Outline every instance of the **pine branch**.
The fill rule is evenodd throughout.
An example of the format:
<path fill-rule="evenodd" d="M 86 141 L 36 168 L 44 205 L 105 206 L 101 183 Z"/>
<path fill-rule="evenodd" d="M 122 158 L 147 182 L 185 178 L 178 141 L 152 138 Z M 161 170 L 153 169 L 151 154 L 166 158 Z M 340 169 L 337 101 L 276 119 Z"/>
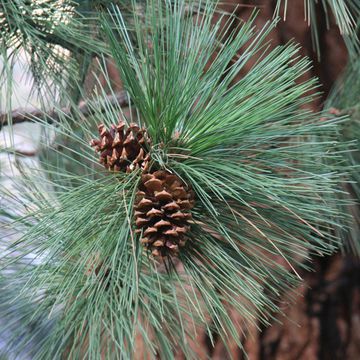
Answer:
<path fill-rule="evenodd" d="M 35 122 L 40 119 L 44 120 L 48 123 L 55 123 L 59 121 L 61 116 L 72 116 L 74 110 L 68 106 L 59 110 L 56 109 L 46 112 L 37 109 L 29 111 L 18 109 L 13 111 L 9 114 L 0 114 L 0 131 L 3 126 L 19 124 L 25 122 Z M 101 103 L 91 102 L 91 106 L 89 106 L 89 102 L 82 101 L 79 105 L 77 111 L 80 114 L 84 117 L 87 117 L 94 114 L 95 108 L 97 112 L 105 112 L 106 109 L 103 102 Z M 122 106 L 126 106 L 129 100 L 128 96 L 124 90 L 113 95 L 108 95 L 106 98 L 106 106 L 113 106 L 117 105 Z"/>
<path fill-rule="evenodd" d="M 321 121 L 319 115 L 301 109 L 313 97 L 307 94 L 316 87 L 316 80 L 300 82 L 311 64 L 298 56 L 298 47 L 292 44 L 269 49 L 266 41 L 276 21 L 257 30 L 254 15 L 246 23 L 220 18 L 214 21 L 215 5 L 208 0 L 195 21 L 186 1 L 166 2 L 148 0 L 142 14 L 135 13 L 130 27 L 119 8 L 113 6 L 110 16 L 101 22 L 108 45 L 134 109 L 129 112 L 130 127 L 118 120 L 124 115 L 120 107 L 104 96 L 104 106 L 88 103 L 92 116 L 86 117 L 76 107 L 52 129 L 57 135 L 49 148 L 44 146 L 41 168 L 47 176 L 34 169 L 25 169 L 23 183 L 18 186 L 21 198 L 5 193 L 18 212 L 14 226 L 26 227 L 25 235 L 10 247 L 15 260 L 5 251 L 1 260 L 4 265 L 29 262 L 27 255 L 31 248 L 41 264 L 13 274 L 26 284 L 20 296 L 36 303 L 37 315 L 23 318 L 25 323 L 40 315 L 59 320 L 44 339 L 33 358 L 131 358 L 136 350 L 135 341 L 141 338 L 150 357 L 174 358 L 174 352 L 180 348 L 188 359 L 194 358 L 188 340 L 200 324 L 210 335 L 216 333 L 227 343 L 231 338 L 242 348 L 240 331 L 246 332 L 246 324 L 268 324 L 275 311 L 280 311 L 277 297 L 298 284 L 297 268 L 306 269 L 305 260 L 314 254 L 325 255 L 337 250 L 342 241 L 334 234 L 347 216 L 337 208 L 343 190 L 338 186 L 347 170 L 342 157 L 348 145 L 335 143 L 342 117 Z M 178 272 L 171 271 L 171 256 L 178 257 L 182 265 Z M 167 266 L 168 273 L 160 272 L 157 265 L 162 260 Z M 240 327 L 231 310 L 238 312 L 244 320 Z M 76 130 L 70 125 L 80 123 Z"/>
<path fill-rule="evenodd" d="M 98 35 L 99 12 L 89 4 L 88 10 L 83 14 L 78 13 L 76 2 L 70 1 L 47 0 L 43 1 L 27 1 L 23 0 L 13 1 L 0 0 L 0 35 L 2 64 L 5 72 L 10 74 L 14 63 L 25 53 L 28 60 L 28 65 L 25 71 L 31 73 L 33 78 L 33 88 L 42 89 L 49 88 L 49 91 L 43 93 L 66 92 L 72 88 L 76 87 L 75 82 L 84 81 L 80 70 L 84 68 L 83 62 L 96 55 L 103 55 L 106 51 L 106 46 L 101 40 Z M 7 77 L 8 84 L 11 84 L 11 76 Z"/>
<path fill-rule="evenodd" d="M 60 36 L 53 32 L 47 31 L 41 28 L 41 26 L 35 22 L 31 20 L 30 16 L 26 16 L 28 17 L 24 17 L 23 24 L 33 29 L 36 34 L 38 38 L 46 43 L 54 45 L 58 45 L 70 51 L 84 53 L 88 51 L 84 47 L 66 39 L 64 36 Z M 17 24 L 9 21 L 7 25 L 11 28 L 16 28 Z"/>
<path fill-rule="evenodd" d="M 353 222 L 351 228 L 346 232 L 347 240 L 345 243 L 345 250 L 349 251 L 360 257 L 360 234 L 358 230 L 360 221 L 359 213 L 360 213 L 359 203 L 360 195 L 360 178 L 358 169 L 360 162 L 360 145 L 359 141 L 360 135 L 360 61 L 358 60 L 349 62 L 343 75 L 338 80 L 334 86 L 325 104 L 324 109 L 335 116 L 340 116 L 343 114 L 349 115 L 349 121 L 342 126 L 339 132 L 339 142 L 351 141 L 353 144 L 353 151 L 344 154 L 346 161 L 353 166 L 351 173 L 352 182 L 347 185 L 352 198 L 357 199 L 357 203 L 352 205 L 348 210 L 353 214 Z"/>

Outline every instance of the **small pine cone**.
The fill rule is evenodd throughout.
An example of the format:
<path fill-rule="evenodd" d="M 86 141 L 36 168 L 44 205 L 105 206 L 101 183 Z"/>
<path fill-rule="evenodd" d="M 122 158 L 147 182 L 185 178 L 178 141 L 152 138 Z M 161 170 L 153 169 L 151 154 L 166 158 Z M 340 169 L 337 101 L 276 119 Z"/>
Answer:
<path fill-rule="evenodd" d="M 141 243 L 151 252 L 153 256 L 163 258 L 173 255 L 177 255 L 180 248 L 184 246 L 187 239 L 186 234 L 190 229 L 189 221 L 192 217 L 190 211 L 194 204 L 194 192 L 184 184 L 179 177 L 168 172 L 160 170 L 150 174 L 143 174 L 140 187 L 136 197 L 135 206 L 135 214 L 136 233 L 142 233 Z"/>
<path fill-rule="evenodd" d="M 105 166 L 105 168 L 115 171 L 120 171 L 128 173 L 136 169 L 141 168 L 144 172 L 148 169 L 150 157 L 149 152 L 151 143 L 146 131 L 144 128 L 140 128 L 136 124 L 132 123 L 126 128 L 125 123 L 120 121 L 118 125 L 111 125 L 110 131 L 106 129 L 104 124 L 100 124 L 98 127 L 100 138 L 91 140 L 90 145 L 95 147 L 95 151 L 100 153 L 100 157 L 99 162 Z"/>

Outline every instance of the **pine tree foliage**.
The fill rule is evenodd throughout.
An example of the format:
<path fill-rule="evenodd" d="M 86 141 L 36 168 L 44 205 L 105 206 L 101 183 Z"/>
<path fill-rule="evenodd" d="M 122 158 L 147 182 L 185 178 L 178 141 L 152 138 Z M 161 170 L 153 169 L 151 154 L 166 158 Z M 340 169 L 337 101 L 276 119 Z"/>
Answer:
<path fill-rule="evenodd" d="M 7 73 L 5 78 L 10 86 L 11 74 L 12 67 L 16 60 L 24 53 L 30 60 L 30 69 L 37 86 L 41 86 L 49 82 L 56 81 L 58 86 L 62 84 L 65 78 L 65 74 L 74 74 L 75 68 L 75 63 L 69 59 L 68 52 L 63 50 L 71 50 L 77 45 L 73 34 L 69 36 L 69 29 L 75 30 L 76 26 L 80 24 L 74 18 L 74 7 L 68 2 L 55 0 L 38 2 L 22 0 L 10 1 L 3 0 L 0 4 L 0 22 L 1 44 L 1 54 L 3 63 L 3 70 Z M 81 26 L 80 29 L 85 30 Z M 68 69 L 67 73 L 64 69 Z"/>
<path fill-rule="evenodd" d="M 119 7 L 113 6 L 101 22 L 102 34 L 114 59 L 129 97 L 130 113 L 111 103 L 98 86 L 98 101 L 92 104 L 94 116 L 86 118 L 76 111 L 51 125 L 43 121 L 43 127 L 56 132 L 56 140 L 50 147 L 44 143 L 41 173 L 36 169 L 22 169 L 25 181 L 17 186 L 22 194 L 21 199 L 5 193 L 9 206 L 7 226 L 22 233 L 22 237 L 8 248 L 1 260 L 2 269 L 16 268 L 9 276 L 17 279 L 19 307 L 23 314 L 24 328 L 49 319 L 48 330 L 38 345 L 27 350 L 34 359 L 83 358 L 93 359 L 131 358 L 140 340 L 151 358 L 172 359 L 177 348 L 188 358 L 196 358 L 189 344 L 199 326 L 205 328 L 210 338 L 216 333 L 226 342 L 231 336 L 241 348 L 241 335 L 249 324 L 268 323 L 282 303 L 291 300 L 281 298 L 283 293 L 298 283 L 300 270 L 309 268 L 310 256 L 331 254 L 341 246 L 341 240 L 335 234 L 346 220 L 338 205 L 347 203 L 338 184 L 346 178 L 347 164 L 343 156 L 348 144 L 337 142 L 339 127 L 346 119 L 342 117 L 322 121 L 319 115 L 303 109 L 312 98 L 308 91 L 317 88 L 316 80 L 302 82 L 301 77 L 310 67 L 309 61 L 298 56 L 298 47 L 291 43 L 270 50 L 264 39 L 277 24 L 271 21 L 261 29 L 254 27 L 255 14 L 246 22 L 235 25 L 232 18 L 212 21 L 216 6 L 209 1 L 200 5 L 179 1 L 171 4 L 148 0 L 142 13 L 134 10 L 130 27 Z M 161 169 L 177 176 L 194 191 L 194 204 L 188 240 L 177 257 L 161 261 L 145 252 L 140 240 L 142 235 L 135 232 L 134 204 L 142 175 L 140 169 L 127 173 L 106 170 L 98 162 L 98 156 L 88 141 L 97 137 L 97 125 L 104 123 L 107 128 L 121 120 L 145 127 L 151 140 L 150 159 L 152 169 Z M 12 343 L 14 351 L 24 351 L 39 333 L 22 331 L 19 335 L 23 341 Z M 231 315 L 232 308 L 240 313 L 244 320 L 240 325 Z M 11 297 L 0 308 L 1 312 L 10 311 Z M 241 71 L 254 58 L 258 59 L 245 74 Z M 11 289 L 11 280 L 3 289 Z M 35 306 L 30 313 L 29 303 Z"/>
<path fill-rule="evenodd" d="M 356 29 L 360 13 L 360 2 L 356 0 L 304 0 L 304 17 L 311 29 L 313 45 L 319 57 L 320 57 L 320 48 L 317 23 L 319 16 L 319 12 L 322 10 L 326 17 L 325 19 L 327 27 L 330 27 L 331 17 L 335 18 L 335 22 L 338 27 L 340 32 L 343 36 L 349 51 L 349 55 L 356 55 L 359 51 L 359 38 Z M 277 0 L 274 14 L 278 16 L 282 13 L 285 21 L 288 8 L 292 6 L 293 1 L 283 0 Z"/>
<path fill-rule="evenodd" d="M 360 148 L 359 146 L 360 130 L 360 63 L 358 59 L 357 61 L 350 61 L 344 73 L 340 78 L 329 96 L 325 105 L 325 111 L 333 113 L 333 116 L 340 116 L 346 114 L 350 116 L 350 121 L 346 122 L 342 128 L 339 135 L 340 141 L 345 142 L 353 141 L 356 146 L 351 152 L 347 152 L 345 156 L 352 168 L 351 174 L 352 180 L 349 185 L 351 189 L 351 193 L 356 199 L 360 199 L 360 190 L 359 186 L 360 182 L 359 170 L 360 158 Z M 354 205 L 351 209 L 354 214 L 353 218 L 355 222 L 349 234 L 350 240 L 350 244 L 356 254 L 360 254 L 360 236 L 358 231 L 359 227 L 358 218 L 359 220 L 359 209 L 358 205 Z"/>
<path fill-rule="evenodd" d="M 34 91 L 43 90 L 40 97 L 44 106 L 48 101 L 52 102 L 58 93 L 72 93 L 74 97 L 79 97 L 76 83 L 84 83 L 92 59 L 107 52 L 106 46 L 98 35 L 100 18 L 107 10 L 111 1 L 92 1 L 84 0 L 80 1 L 64 0 L 0 0 L 0 48 L 3 65 L 1 81 L 2 86 L 0 90 L 4 99 L 12 90 L 12 73 L 13 65 L 24 55 L 28 61 L 30 67 L 24 71 L 30 73 L 34 81 Z M 130 2 L 126 0 L 119 0 L 118 3 L 123 11 L 128 15 Z M 6 78 L 7 88 L 3 83 Z M 7 107 L 11 109 L 11 104 Z"/>

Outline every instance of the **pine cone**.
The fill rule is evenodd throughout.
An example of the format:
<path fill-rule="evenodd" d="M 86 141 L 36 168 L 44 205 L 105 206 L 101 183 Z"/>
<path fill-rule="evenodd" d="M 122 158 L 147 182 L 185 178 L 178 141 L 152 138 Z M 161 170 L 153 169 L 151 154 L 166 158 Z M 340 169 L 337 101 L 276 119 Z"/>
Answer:
<path fill-rule="evenodd" d="M 96 152 L 100 152 L 100 157 L 99 161 L 108 169 L 115 171 L 122 171 L 128 173 L 136 169 L 141 168 L 144 172 L 148 169 L 150 157 L 148 153 L 150 149 L 150 140 L 147 134 L 146 130 L 133 123 L 126 129 L 125 123 L 121 121 L 118 125 L 111 125 L 110 131 L 106 129 L 104 124 L 100 124 L 98 127 L 100 138 L 91 140 L 90 145 L 94 147 Z"/>
<path fill-rule="evenodd" d="M 160 170 L 150 174 L 143 174 L 140 187 L 136 197 L 135 206 L 135 221 L 137 229 L 136 233 L 142 233 L 141 243 L 151 252 L 153 256 L 165 258 L 165 257 L 178 254 L 180 248 L 184 246 L 187 239 L 186 234 L 189 230 L 189 221 L 192 217 L 190 211 L 194 204 L 194 192 L 184 184 L 179 177 L 168 172 Z"/>

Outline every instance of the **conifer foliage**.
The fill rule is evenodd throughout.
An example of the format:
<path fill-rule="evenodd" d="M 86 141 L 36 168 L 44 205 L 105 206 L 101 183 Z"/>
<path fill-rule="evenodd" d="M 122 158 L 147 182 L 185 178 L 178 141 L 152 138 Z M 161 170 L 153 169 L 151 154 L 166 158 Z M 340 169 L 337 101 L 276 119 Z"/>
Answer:
<path fill-rule="evenodd" d="M 337 144 L 337 133 L 343 117 L 321 121 L 320 116 L 303 108 L 313 98 L 308 92 L 316 88 L 316 80 L 300 81 L 310 64 L 298 54 L 298 47 L 292 43 L 269 50 L 265 39 L 276 25 L 276 20 L 259 29 L 254 26 L 255 14 L 246 22 L 235 22 L 233 17 L 221 16 L 214 22 L 216 7 L 211 1 L 202 3 L 148 1 L 141 10 L 134 4 L 132 20 L 128 22 L 115 4 L 99 21 L 99 58 L 113 57 L 129 98 L 131 112 L 111 103 L 100 85 L 96 89 L 97 102 L 88 102 L 93 114 L 85 119 L 74 105 L 71 115 L 65 114 L 51 123 L 36 119 L 57 135 L 51 146 L 44 146 L 41 157 L 42 168 L 47 180 L 35 169 L 23 170 L 26 181 L 21 188 L 22 199 L 3 194 L 18 211 L 11 215 L 11 228 L 21 230 L 23 236 L 8 248 L 1 260 L 2 267 L 19 269 L 12 272 L 22 286 L 19 295 L 25 307 L 30 303 L 36 305 L 34 313 L 25 312 L 24 323 L 48 317 L 52 324 L 39 345 L 28 350 L 32 357 L 38 359 L 93 359 L 132 358 L 142 342 L 148 357 L 171 359 L 179 349 L 189 358 L 196 358 L 189 343 L 199 326 L 205 328 L 211 339 L 215 332 L 226 342 L 231 336 L 241 348 L 241 335 L 250 323 L 268 324 L 275 311 L 279 311 L 279 295 L 301 281 L 297 269 L 307 269 L 306 261 L 313 255 L 331 254 L 339 248 L 342 240 L 334 235 L 347 217 L 339 211 L 339 202 L 345 203 L 338 185 L 346 177 L 345 144 Z M 11 344 L 16 351 L 34 338 L 34 334 L 18 328 L 16 332 L 24 341 Z M 240 325 L 230 314 L 234 309 L 245 319 Z M 101 74 L 111 83 L 105 68 Z M 35 253 L 37 264 L 27 256 Z"/>

